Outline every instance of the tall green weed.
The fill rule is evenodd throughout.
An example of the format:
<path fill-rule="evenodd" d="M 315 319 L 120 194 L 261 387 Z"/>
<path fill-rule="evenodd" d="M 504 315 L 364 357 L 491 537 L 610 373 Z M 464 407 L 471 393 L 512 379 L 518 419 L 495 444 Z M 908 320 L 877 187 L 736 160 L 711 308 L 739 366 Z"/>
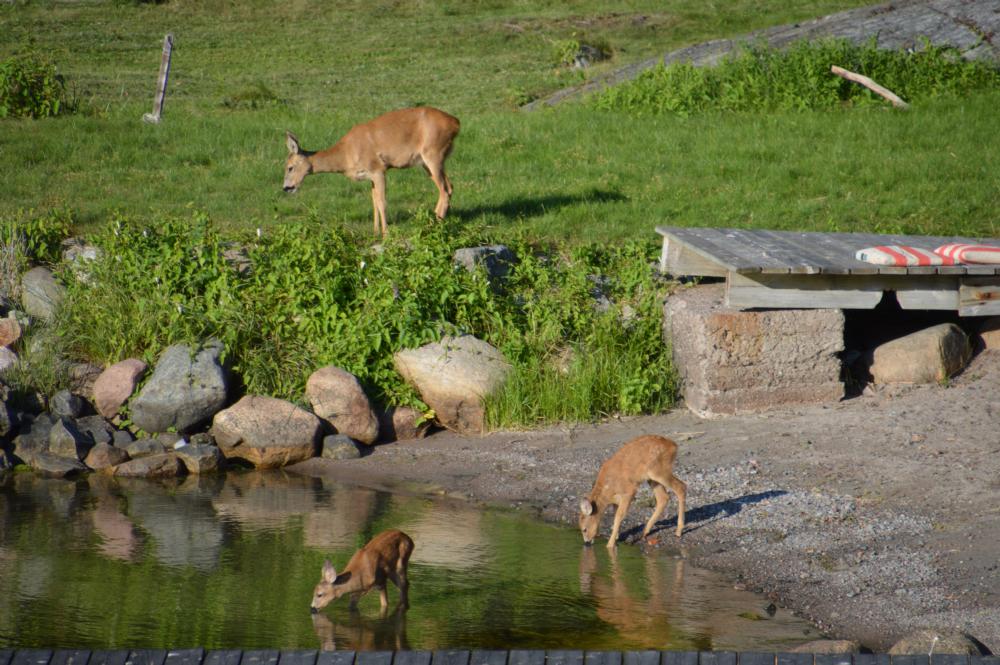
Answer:
<path fill-rule="evenodd" d="M 644 72 L 633 80 L 608 89 L 594 97 L 595 107 L 639 113 L 671 113 L 683 116 L 706 111 L 765 111 L 829 109 L 845 105 L 886 104 L 885 100 L 863 87 L 832 74 L 829 70 L 833 64 L 867 76 L 911 102 L 1000 86 L 1000 69 L 993 63 L 963 60 L 955 49 L 926 43 L 917 50 L 889 50 L 877 48 L 874 40 L 857 46 L 846 40 L 829 39 L 815 42 L 797 42 L 784 51 L 760 45 L 749 45 L 715 67 L 696 67 L 688 63 L 662 65 Z"/>
<path fill-rule="evenodd" d="M 64 80 L 52 63 L 36 55 L 26 54 L 9 58 L 0 62 L 0 118 L 17 117 L 43 118 L 57 115 L 68 110 Z"/>
<path fill-rule="evenodd" d="M 515 367 L 509 386 L 489 407 L 489 419 L 497 426 L 512 426 L 567 419 L 585 420 L 613 413 L 632 414 L 658 410 L 672 403 L 674 387 L 667 352 L 660 340 L 659 307 L 664 292 L 649 264 L 656 249 L 640 242 L 610 248 L 588 245 L 569 250 L 535 244 L 513 231 L 504 240 L 520 259 L 504 284 L 491 284 L 483 270 L 469 271 L 452 263 L 455 249 L 496 242 L 484 226 L 439 221 L 424 213 L 381 245 L 314 221 L 283 225 L 241 239 L 223 238 L 205 216 L 165 220 L 152 227 L 117 217 L 93 239 L 104 251 L 88 268 L 86 281 L 72 281 L 59 329 L 73 356 L 105 363 L 136 355 L 152 362 L 166 345 L 217 337 L 225 343 L 229 361 L 247 392 L 301 401 L 306 379 L 315 369 L 332 363 L 355 374 L 378 404 L 425 406 L 394 369 L 392 354 L 452 335 L 472 334 L 498 347 Z M 241 250 L 247 269 L 231 259 L 235 249 Z"/>

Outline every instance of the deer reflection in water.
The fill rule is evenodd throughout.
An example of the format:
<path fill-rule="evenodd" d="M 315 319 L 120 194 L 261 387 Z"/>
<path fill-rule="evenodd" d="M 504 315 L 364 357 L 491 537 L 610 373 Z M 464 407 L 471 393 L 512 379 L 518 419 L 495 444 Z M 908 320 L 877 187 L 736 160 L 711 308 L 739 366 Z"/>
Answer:
<path fill-rule="evenodd" d="M 619 563 L 617 547 L 608 549 L 610 575 L 600 574 L 597 553 L 593 547 L 583 547 L 581 554 L 579 573 L 580 589 L 582 594 L 592 597 L 596 604 L 596 614 L 604 622 L 617 630 L 624 644 L 647 645 L 651 635 L 661 636 L 663 647 L 670 646 L 677 637 L 678 631 L 671 618 L 679 614 L 679 606 L 682 594 L 684 573 L 684 560 L 677 560 L 673 568 L 673 581 L 665 579 L 669 574 L 668 568 L 659 557 L 646 554 L 642 558 L 645 569 L 645 589 L 629 589 Z"/>
<path fill-rule="evenodd" d="M 410 649 L 406 633 L 406 607 L 400 603 L 390 613 L 374 618 L 366 616 L 356 610 L 348 610 L 348 622 L 336 622 L 324 613 L 311 613 L 312 623 L 322 651 L 332 651 L 338 648 L 360 651 L 390 650 L 401 651 Z"/>

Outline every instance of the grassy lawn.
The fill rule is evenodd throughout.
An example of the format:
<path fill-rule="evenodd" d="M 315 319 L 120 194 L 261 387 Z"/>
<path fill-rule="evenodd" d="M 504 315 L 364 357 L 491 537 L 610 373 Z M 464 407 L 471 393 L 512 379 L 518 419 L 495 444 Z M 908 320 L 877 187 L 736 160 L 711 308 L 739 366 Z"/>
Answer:
<path fill-rule="evenodd" d="M 83 228 L 102 223 L 115 211 L 136 217 L 203 211 L 224 228 L 245 229 L 306 217 L 365 230 L 371 226 L 368 187 L 334 175 L 310 178 L 295 197 L 279 191 L 286 129 L 294 130 L 308 149 L 327 147 L 352 124 L 392 108 L 419 103 L 433 104 L 459 116 L 464 125 L 448 167 L 457 188 L 452 211 L 463 219 L 481 219 L 491 225 L 523 225 L 536 235 L 573 240 L 600 240 L 649 235 L 656 224 L 754 226 L 772 228 L 974 233 L 997 236 L 995 202 L 1000 199 L 1000 124 L 994 112 L 1000 93 L 932 102 L 903 113 L 859 109 L 825 113 L 713 114 L 688 118 L 636 117 L 573 106 L 535 113 L 516 113 L 512 101 L 570 84 L 583 75 L 554 66 L 557 45 L 570 38 L 600 40 L 616 53 L 605 69 L 689 43 L 843 9 L 859 2 L 607 2 L 201 2 L 174 0 L 161 5 L 85 1 L 5 4 L 0 10 L 0 57 L 28 49 L 45 54 L 58 65 L 83 113 L 44 121 L 0 121 L 0 157 L 7 166 L 0 173 L 0 214 L 66 207 Z M 433 185 L 420 170 L 390 173 L 388 191 L 390 223 L 403 224 L 435 201 Z M 164 123 L 149 127 L 138 120 L 151 106 L 162 36 L 171 30 L 177 43 Z"/>

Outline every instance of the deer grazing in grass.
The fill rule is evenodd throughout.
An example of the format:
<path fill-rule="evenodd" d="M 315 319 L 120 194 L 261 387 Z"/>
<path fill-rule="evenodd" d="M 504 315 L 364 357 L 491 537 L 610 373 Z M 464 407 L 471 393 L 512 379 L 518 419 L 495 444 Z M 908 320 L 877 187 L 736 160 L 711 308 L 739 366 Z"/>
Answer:
<path fill-rule="evenodd" d="M 374 588 L 379 590 L 382 614 L 386 614 L 388 606 L 387 580 L 391 580 L 400 589 L 400 607 L 408 607 L 408 591 L 407 564 L 415 546 L 411 538 L 400 530 L 388 530 L 378 534 L 353 555 L 342 572 L 338 574 L 331 562 L 327 559 L 322 566 L 320 582 L 315 587 L 310 611 L 315 614 L 332 601 L 345 595 L 350 595 L 350 606 L 355 609 L 360 598 Z"/>
<path fill-rule="evenodd" d="M 385 193 L 387 169 L 422 165 L 440 192 L 434 214 L 443 220 L 448 210 L 453 189 L 444 169 L 444 164 L 451 151 L 460 127 L 459 119 L 430 106 L 391 111 L 365 123 L 355 125 L 336 144 L 325 150 L 313 152 L 303 150 L 294 134 L 286 132 L 289 155 L 286 161 L 283 190 L 290 193 L 295 192 L 305 177 L 313 173 L 338 172 L 354 180 L 370 180 L 372 185 L 373 219 L 374 231 L 384 237 L 388 234 Z"/>
<path fill-rule="evenodd" d="M 592 544 L 600 525 L 602 515 L 609 506 L 616 505 L 613 525 L 607 546 L 612 549 L 616 546 L 621 523 L 627 512 L 641 482 L 649 482 L 655 497 L 656 503 L 654 510 L 642 533 L 643 539 L 647 536 L 666 508 L 669 500 L 668 488 L 677 496 L 678 512 L 676 535 L 681 536 L 684 526 L 686 485 L 672 473 L 677 452 L 677 444 L 669 439 L 654 435 L 644 435 L 627 442 L 601 466 L 593 488 L 586 498 L 581 499 L 579 523 L 585 544 Z"/>

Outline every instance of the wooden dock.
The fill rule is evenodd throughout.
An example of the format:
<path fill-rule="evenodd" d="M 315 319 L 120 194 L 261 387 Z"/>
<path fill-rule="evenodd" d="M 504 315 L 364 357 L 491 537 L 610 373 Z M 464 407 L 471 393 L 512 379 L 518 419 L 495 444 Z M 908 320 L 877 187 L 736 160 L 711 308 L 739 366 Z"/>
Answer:
<path fill-rule="evenodd" d="M 660 271 L 675 276 L 721 277 L 726 279 L 726 305 L 741 309 L 761 308 L 770 309 L 872 309 L 881 301 L 885 292 L 893 292 L 902 309 L 957 311 L 960 316 L 1000 315 L 1000 265 L 913 266 L 909 267 L 879 266 L 855 259 L 857 250 L 878 245 L 906 245 L 932 250 L 941 245 L 954 242 L 1000 246 L 1000 239 L 982 239 L 951 236 L 916 236 L 845 233 L 794 232 L 657 226 L 656 230 L 663 238 Z"/>
<path fill-rule="evenodd" d="M 142 649 L 133 650 L 0 649 L 0 665 L 1000 665 L 1000 657 L 939 654 L 927 655 L 848 654 L 842 655 L 764 652 L 704 651 L 698 652 L 670 651 L 497 650 L 375 651 L 257 650 L 207 650 L 196 648 L 177 650 Z"/>

